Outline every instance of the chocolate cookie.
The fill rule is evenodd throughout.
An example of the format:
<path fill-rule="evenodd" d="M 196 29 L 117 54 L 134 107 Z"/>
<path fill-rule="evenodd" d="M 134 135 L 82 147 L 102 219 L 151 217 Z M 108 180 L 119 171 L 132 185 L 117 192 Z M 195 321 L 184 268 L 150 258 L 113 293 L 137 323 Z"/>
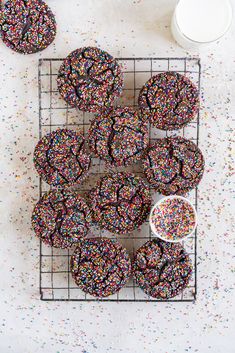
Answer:
<path fill-rule="evenodd" d="M 35 206 L 32 216 L 32 225 L 36 235 L 46 244 L 58 248 L 66 248 L 77 242 L 82 238 L 86 236 L 90 227 L 92 222 L 91 213 L 89 208 L 81 196 L 76 193 L 63 190 L 52 190 L 43 195 L 43 196 Z"/>
<path fill-rule="evenodd" d="M 112 56 L 106 52 L 98 48 L 92 47 L 85 47 L 73 51 L 64 61 L 59 70 L 57 82 L 59 91 L 64 100 L 70 105 L 84 111 L 95 112 L 102 112 L 107 110 L 113 105 L 114 99 L 121 94 L 123 83 L 123 77 L 120 66 Z"/>
<path fill-rule="evenodd" d="M 121 172 L 113 174 L 107 175 L 99 180 L 95 188 L 91 190 L 88 196 L 93 213 L 94 221 L 98 222 L 101 227 L 111 232 L 125 234 L 132 231 L 142 224 L 147 218 L 150 210 L 151 202 L 150 190 L 143 179 L 131 173 Z"/>
<path fill-rule="evenodd" d="M 117 241 L 106 238 L 94 238 L 85 240 L 79 244 L 71 258 L 71 269 L 72 275 L 77 285 L 85 292 L 99 298 L 111 295 L 119 291 L 126 283 L 131 273 L 131 262 L 127 252 Z"/>
<path fill-rule="evenodd" d="M 144 86 L 140 92 L 139 99 L 139 105 L 143 115 L 150 120 L 151 124 L 160 129 L 165 130 L 176 130 L 182 128 L 194 118 L 198 112 L 199 108 L 199 92 L 195 85 L 186 77 L 175 72 L 165 72 L 152 77 Z"/>
<path fill-rule="evenodd" d="M 150 184 L 154 188 L 160 193 L 164 195 L 168 195 L 175 194 L 182 195 L 190 191 L 198 185 L 202 178 L 204 170 L 204 158 L 199 148 L 191 141 L 181 137 L 168 138 L 158 139 L 154 145 L 149 148 L 143 161 L 144 172 Z"/>
<path fill-rule="evenodd" d="M 159 299 L 168 299 L 176 296 L 188 285 L 192 271 L 192 264 L 188 255 L 181 244 L 177 243 L 169 243 L 162 241 L 159 239 L 154 239 L 147 242 L 141 247 L 137 251 L 134 257 L 133 264 L 133 273 L 137 283 L 142 290 L 149 296 Z"/>
<path fill-rule="evenodd" d="M 94 119 L 91 125 L 88 135 L 90 149 L 99 157 L 112 166 L 126 166 L 137 160 L 141 159 L 144 150 L 147 146 L 148 140 L 148 127 L 147 123 L 142 121 L 138 112 L 133 107 L 119 107 L 112 110 L 108 115 L 101 114 Z"/>
<path fill-rule="evenodd" d="M 35 167 L 42 179 L 52 186 L 59 186 L 69 184 L 81 183 L 86 176 L 87 176 L 90 165 L 90 158 L 84 151 L 84 138 L 81 133 L 66 129 L 59 129 L 44 136 L 38 143 L 34 152 L 34 161 Z"/>
<path fill-rule="evenodd" d="M 54 40 L 56 33 L 56 23 L 54 15 L 46 3 L 40 0 L 8 0 L 5 4 L 1 11 L 0 30 L 3 42 L 14 51 L 25 54 L 30 54 L 38 52 L 49 46 Z"/>

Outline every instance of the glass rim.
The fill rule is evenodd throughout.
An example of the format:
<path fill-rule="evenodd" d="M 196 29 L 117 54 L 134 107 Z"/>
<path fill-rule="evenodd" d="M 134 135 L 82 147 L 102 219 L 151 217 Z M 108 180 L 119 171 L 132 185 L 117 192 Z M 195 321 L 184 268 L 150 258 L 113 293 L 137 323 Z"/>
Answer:
<path fill-rule="evenodd" d="M 178 30 L 183 37 L 190 42 L 198 44 L 210 44 L 216 42 L 216 41 L 221 39 L 229 30 L 231 28 L 233 17 L 233 8 L 230 0 L 228 0 L 228 2 L 230 5 L 231 12 L 231 16 L 230 21 L 227 27 L 223 33 L 218 37 L 210 41 L 199 41 L 192 39 L 189 37 L 183 32 L 182 31 L 177 20 L 177 16 L 176 14 L 178 5 L 180 1 L 181 0 L 178 0 L 178 2 L 175 8 L 174 14 L 173 17 L 175 19 L 175 23 L 178 29 Z"/>

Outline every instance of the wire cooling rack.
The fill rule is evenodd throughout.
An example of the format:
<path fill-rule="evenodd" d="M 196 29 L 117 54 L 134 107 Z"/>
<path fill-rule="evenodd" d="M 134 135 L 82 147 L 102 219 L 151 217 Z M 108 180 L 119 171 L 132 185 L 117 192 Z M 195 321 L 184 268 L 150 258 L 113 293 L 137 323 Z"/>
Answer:
<path fill-rule="evenodd" d="M 59 95 L 56 82 L 58 70 L 63 59 L 39 59 L 39 138 L 56 129 L 65 127 L 76 130 L 81 129 L 86 136 L 93 114 L 85 113 L 69 107 Z M 124 73 L 124 89 L 122 97 L 117 101 L 117 105 L 132 105 L 137 106 L 138 95 L 142 85 L 152 76 L 163 71 L 175 71 L 184 74 L 192 80 L 200 90 L 201 67 L 199 58 L 122 58 L 117 60 L 122 65 Z M 82 292 L 74 283 L 69 269 L 70 257 L 74 249 L 67 250 L 51 248 L 45 245 L 40 240 L 40 300 L 57 301 L 98 301 L 95 298 Z M 183 245 L 189 254 L 193 264 L 193 274 L 187 288 L 176 297 L 169 300 L 160 300 L 148 297 L 136 284 L 132 277 L 125 286 L 116 294 L 100 300 L 111 302 L 190 302 L 195 301 L 197 290 L 197 230 L 193 235 L 185 241 Z M 160 137 L 171 136 L 183 136 L 194 141 L 198 146 L 199 140 L 199 128 L 200 118 L 198 113 L 197 118 L 180 131 L 170 132 L 165 132 L 149 126 L 149 138 L 151 142 Z M 124 236 L 118 235 L 118 239 L 127 250 L 132 258 L 135 250 L 151 238 L 149 223 L 145 222 L 140 229 Z M 93 158 L 91 171 L 88 180 L 79 187 L 79 191 L 82 195 L 87 192 L 98 178 L 115 169 L 109 170 L 98 158 Z M 89 235 L 91 237 L 98 235 L 102 236 L 115 237 L 110 233 L 93 226 Z M 119 170 L 128 170 L 142 175 L 141 165 L 137 163 L 131 167 Z M 197 188 L 187 195 L 197 209 Z M 39 185 L 39 197 L 50 188 L 41 179 Z M 153 204 L 163 196 L 151 190 Z"/>

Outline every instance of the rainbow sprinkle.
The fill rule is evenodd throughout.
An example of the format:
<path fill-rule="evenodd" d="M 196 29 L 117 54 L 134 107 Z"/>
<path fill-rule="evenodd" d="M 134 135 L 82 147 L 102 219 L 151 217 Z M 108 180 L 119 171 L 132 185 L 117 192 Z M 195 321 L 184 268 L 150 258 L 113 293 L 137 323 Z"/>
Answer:
<path fill-rule="evenodd" d="M 164 72 L 150 78 L 143 87 L 139 96 L 139 105 L 143 115 L 156 127 L 163 130 L 175 130 L 180 129 L 190 122 L 196 115 L 199 109 L 199 93 L 196 87 L 187 77 L 175 72 Z"/>
<path fill-rule="evenodd" d="M 182 137 L 171 137 L 167 138 L 157 139 L 153 145 L 149 147 L 143 161 L 143 166 L 144 172 L 149 182 L 153 188 L 164 195 L 171 195 L 175 194 L 179 195 L 183 195 L 198 185 L 202 178 L 204 170 L 204 164 L 205 164 L 203 155 L 200 149 L 191 141 Z"/>
<path fill-rule="evenodd" d="M 37 171 L 42 178 L 44 180 L 49 184 L 55 186 L 61 186 L 77 184 L 81 183 L 87 176 L 91 161 L 89 155 L 85 153 L 84 146 L 85 139 L 81 132 L 77 132 L 67 129 L 58 129 L 44 136 L 38 143 L 34 152 L 34 164 Z"/>
<path fill-rule="evenodd" d="M 32 226 L 36 235 L 46 244 L 58 248 L 67 248 L 76 243 L 82 238 L 86 236 L 92 223 L 92 219 L 90 210 L 86 203 L 80 195 L 75 192 L 64 190 L 51 190 L 43 195 L 43 196 L 35 206 L 32 216 Z"/>
<path fill-rule="evenodd" d="M 77 285 L 85 292 L 97 297 L 106 297 L 119 291 L 126 283 L 131 273 L 131 263 L 130 258 L 126 250 L 115 240 L 106 238 L 96 238 L 84 240 L 79 244 L 71 258 L 71 269 L 72 275 Z"/>
<path fill-rule="evenodd" d="M 42 50 L 49 46 L 54 40 L 56 33 L 56 23 L 54 15 L 46 3 L 40 0 L 12 0 L 6 2 L 1 12 L 0 26 L 1 30 L 0 32 L 3 41 L 8 47 L 17 52 L 24 54 L 31 54 Z"/>
<path fill-rule="evenodd" d="M 121 234 L 127 234 L 140 226 L 147 218 L 150 210 L 151 202 L 151 197 L 149 188 L 143 179 L 132 173 L 120 172 L 106 175 L 99 180 L 96 186 L 88 194 L 90 206 L 92 208 L 94 221 L 98 223 L 103 228 L 111 232 Z"/>
<path fill-rule="evenodd" d="M 192 264 L 188 254 L 186 252 L 182 245 L 178 243 L 168 243 L 156 238 L 147 242 L 136 251 L 133 262 L 133 274 L 139 287 L 149 296 L 160 299 L 168 299 L 176 296 L 188 285 L 192 271 Z"/>
<path fill-rule="evenodd" d="M 126 166 L 136 161 L 141 159 L 142 155 L 148 144 L 148 127 L 147 123 L 142 121 L 138 111 L 131 107 L 118 107 L 114 109 L 107 115 L 101 114 L 95 117 L 89 130 L 88 136 L 90 149 L 99 157 L 104 160 L 108 164 L 114 166 Z"/>
<path fill-rule="evenodd" d="M 153 210 L 151 217 L 151 221 L 154 227 L 154 230 L 157 235 L 165 240 L 170 241 L 175 241 L 180 240 L 184 238 L 188 235 L 192 233 L 196 223 L 196 218 L 194 210 L 190 203 L 186 200 L 178 197 L 174 197 L 172 198 L 166 198 L 158 204 L 156 206 Z"/>
<path fill-rule="evenodd" d="M 123 76 L 121 68 L 116 60 L 108 53 L 96 47 L 84 47 L 76 50 L 69 54 L 60 67 L 57 82 L 59 91 L 63 99 L 70 105 L 84 111 L 95 112 L 102 112 L 108 110 L 113 104 L 115 98 L 119 97 L 122 91 L 123 81 Z"/>

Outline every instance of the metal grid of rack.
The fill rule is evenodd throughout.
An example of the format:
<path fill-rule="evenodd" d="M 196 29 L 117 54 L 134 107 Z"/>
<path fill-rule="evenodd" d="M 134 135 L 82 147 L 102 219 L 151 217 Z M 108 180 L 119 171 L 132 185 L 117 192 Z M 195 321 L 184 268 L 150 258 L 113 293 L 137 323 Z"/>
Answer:
<path fill-rule="evenodd" d="M 56 82 L 58 70 L 63 59 L 39 59 L 39 138 L 58 128 L 81 129 L 86 136 L 93 114 L 79 111 L 68 106 L 59 95 Z M 176 71 L 189 77 L 197 86 L 200 92 L 200 82 L 201 70 L 200 59 L 196 58 L 121 58 L 117 60 L 122 65 L 124 74 L 124 89 L 122 97 L 115 103 L 119 105 L 132 105 L 137 106 L 138 94 L 144 83 L 152 76 L 160 72 L 169 71 Z M 55 301 L 98 301 L 95 298 L 82 292 L 75 284 L 72 278 L 69 267 L 70 257 L 74 249 L 57 249 L 48 247 L 40 241 L 40 300 Z M 176 297 L 168 300 L 161 300 L 148 297 L 136 284 L 132 277 L 128 282 L 117 294 L 99 300 L 111 302 L 195 302 L 197 291 L 197 230 L 193 235 L 185 241 L 183 245 L 189 254 L 193 264 L 193 275 L 187 288 Z M 200 117 L 198 113 L 197 118 L 180 131 L 168 132 L 162 131 L 149 126 L 149 138 L 151 143 L 158 137 L 173 136 L 183 136 L 195 142 L 198 146 L 199 140 L 199 133 Z M 118 235 L 118 239 L 126 248 L 132 257 L 135 250 L 152 237 L 149 225 L 147 221 L 141 227 L 141 228 L 125 236 Z M 89 179 L 79 187 L 79 191 L 83 196 L 100 176 L 116 169 L 107 169 L 102 161 L 97 158 L 93 158 Z M 91 230 L 89 236 L 102 236 L 115 237 L 111 233 L 101 230 L 94 225 Z M 119 168 L 119 170 L 130 170 L 142 176 L 141 164 L 138 163 L 128 168 Z M 39 185 L 39 197 L 50 188 L 40 178 Z M 197 209 L 197 188 L 187 195 Z M 153 204 L 163 196 L 151 190 Z"/>

